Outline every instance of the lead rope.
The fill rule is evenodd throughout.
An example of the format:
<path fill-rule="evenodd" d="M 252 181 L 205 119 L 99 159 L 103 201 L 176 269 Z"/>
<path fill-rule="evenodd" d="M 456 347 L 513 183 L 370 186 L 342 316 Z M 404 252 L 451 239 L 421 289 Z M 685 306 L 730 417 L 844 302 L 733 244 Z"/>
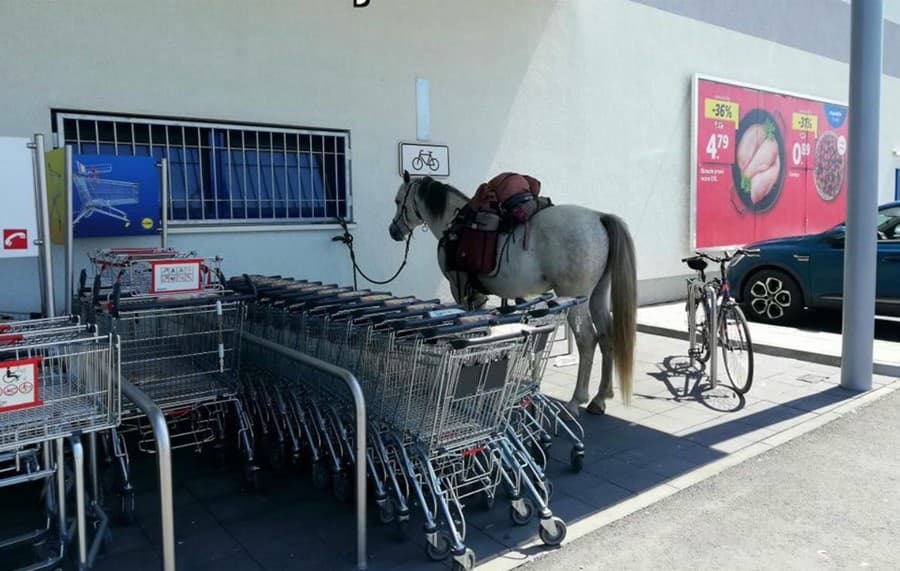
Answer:
<path fill-rule="evenodd" d="M 396 279 L 404 268 L 407 263 L 409 250 L 413 232 L 410 232 L 406 241 L 403 261 L 398 269 L 389 279 L 381 281 L 372 279 L 366 275 L 357 263 L 353 243 L 354 238 L 350 232 L 347 223 L 342 217 L 338 217 L 337 219 L 344 232 L 342 236 L 336 236 L 332 238 L 332 241 L 344 243 L 348 248 L 354 272 L 353 279 L 354 290 L 358 289 L 357 274 L 361 275 L 366 281 L 376 285 L 384 285 L 390 283 Z"/>

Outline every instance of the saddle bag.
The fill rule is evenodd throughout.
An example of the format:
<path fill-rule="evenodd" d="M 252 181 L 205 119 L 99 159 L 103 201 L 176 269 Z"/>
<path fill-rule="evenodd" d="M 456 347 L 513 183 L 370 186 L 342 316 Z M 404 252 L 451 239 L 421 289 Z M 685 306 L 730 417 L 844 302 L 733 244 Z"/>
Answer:
<path fill-rule="evenodd" d="M 455 246 L 453 260 L 456 271 L 480 274 L 492 273 L 496 265 L 496 259 L 498 235 L 495 231 L 484 231 L 471 228 L 466 228 L 461 234 Z"/>

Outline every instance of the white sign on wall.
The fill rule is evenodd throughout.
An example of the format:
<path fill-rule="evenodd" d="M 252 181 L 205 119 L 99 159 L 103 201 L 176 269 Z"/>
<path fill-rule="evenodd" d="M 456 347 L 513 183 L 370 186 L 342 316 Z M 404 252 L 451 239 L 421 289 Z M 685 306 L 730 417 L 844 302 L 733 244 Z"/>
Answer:
<path fill-rule="evenodd" d="M 445 145 L 415 144 L 400 143 L 400 174 L 407 170 L 412 176 L 449 176 L 449 147 Z"/>
<path fill-rule="evenodd" d="M 175 261 L 163 261 L 151 262 L 152 270 L 152 276 L 151 293 L 155 294 L 162 293 L 180 293 L 197 291 L 201 289 L 201 260 L 190 260 L 184 259 Z"/>
<path fill-rule="evenodd" d="M 34 243 L 37 238 L 37 219 L 35 201 L 35 186 L 32 150 L 27 147 L 31 140 L 26 138 L 0 137 L 0 189 L 3 199 L 3 206 L 0 210 L 0 258 L 38 257 L 38 248 Z"/>

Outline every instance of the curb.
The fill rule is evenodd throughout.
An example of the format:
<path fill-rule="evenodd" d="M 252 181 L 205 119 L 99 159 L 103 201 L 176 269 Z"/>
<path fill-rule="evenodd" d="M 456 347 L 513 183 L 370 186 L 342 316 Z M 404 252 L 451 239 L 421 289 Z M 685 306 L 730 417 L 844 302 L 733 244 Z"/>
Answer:
<path fill-rule="evenodd" d="M 560 546 L 564 546 L 599 529 L 712 477 L 730 468 L 806 434 L 884 397 L 900 388 L 900 380 L 894 380 L 885 385 L 858 396 L 815 417 L 793 426 L 688 473 L 670 480 L 635 496 L 569 525 L 567 536 Z M 503 554 L 476 567 L 477 571 L 509 571 L 525 564 L 556 552 L 556 550 L 546 550 L 538 539 Z M 528 554 L 536 550 L 542 550 L 538 553 Z"/>
<path fill-rule="evenodd" d="M 753 351 L 759 353 L 779 357 L 788 358 L 840 368 L 841 364 L 841 357 L 837 356 L 765 344 L 753 341 Z M 653 325 L 638 323 L 637 328 L 638 332 L 688 341 L 688 333 L 680 330 Z M 876 361 L 873 365 L 873 374 L 891 377 L 900 377 L 900 366 Z"/>

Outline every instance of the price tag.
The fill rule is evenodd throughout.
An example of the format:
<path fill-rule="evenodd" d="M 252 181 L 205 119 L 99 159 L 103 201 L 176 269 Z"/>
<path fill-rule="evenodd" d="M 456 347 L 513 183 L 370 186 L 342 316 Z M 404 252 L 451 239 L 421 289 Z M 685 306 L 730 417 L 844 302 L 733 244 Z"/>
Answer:
<path fill-rule="evenodd" d="M 810 132 L 817 136 L 818 116 L 804 113 L 795 113 L 792 114 L 792 129 L 796 131 Z"/>
<path fill-rule="evenodd" d="M 798 169 L 809 169 L 814 167 L 814 155 L 818 126 L 818 115 L 804 112 L 792 112 L 791 131 L 787 141 L 786 158 L 789 168 Z"/>
<path fill-rule="evenodd" d="M 709 98 L 704 100 L 704 117 L 708 119 L 733 123 L 735 129 L 738 129 L 739 115 L 739 104 L 735 102 Z"/>

